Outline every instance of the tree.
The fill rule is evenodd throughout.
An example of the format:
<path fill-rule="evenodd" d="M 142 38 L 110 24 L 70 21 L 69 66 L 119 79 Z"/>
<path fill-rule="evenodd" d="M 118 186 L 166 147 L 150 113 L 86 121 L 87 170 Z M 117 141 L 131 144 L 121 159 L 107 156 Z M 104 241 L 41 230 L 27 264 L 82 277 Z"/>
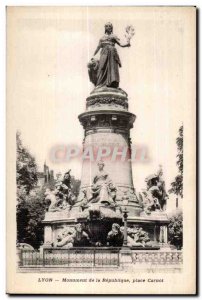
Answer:
<path fill-rule="evenodd" d="M 71 178 L 72 189 L 72 193 L 77 197 L 79 194 L 80 187 L 81 181 L 77 179 L 73 176 Z"/>
<path fill-rule="evenodd" d="M 175 177 L 174 181 L 171 183 L 171 187 L 169 191 L 169 193 L 174 193 L 175 195 L 183 197 L 183 124 L 179 129 L 179 134 L 176 140 L 177 148 L 177 160 L 176 162 L 178 169 L 179 174 Z"/>
<path fill-rule="evenodd" d="M 34 190 L 28 195 L 22 189 L 18 189 L 18 197 L 22 200 L 18 203 L 17 210 L 17 243 L 27 243 L 31 245 L 37 250 L 43 241 L 44 237 L 44 227 L 42 223 L 45 215 L 46 208 L 45 197 L 44 193 L 46 188 L 41 188 L 43 189 Z"/>
<path fill-rule="evenodd" d="M 17 201 L 18 201 L 16 210 L 17 226 L 17 243 L 24 242 L 25 242 L 24 238 L 26 235 L 26 225 L 28 221 L 29 217 L 28 205 L 27 204 L 28 199 L 27 192 L 24 187 L 21 186 L 20 188 L 18 185 L 17 192 Z"/>
<path fill-rule="evenodd" d="M 31 245 L 37 250 L 43 242 L 44 238 L 44 227 L 42 222 L 44 219 L 45 213 L 47 208 L 47 204 L 45 200 L 45 190 L 48 188 L 54 189 L 55 185 L 55 180 L 45 183 L 42 189 L 37 188 L 37 166 L 34 158 L 27 150 L 22 144 L 21 138 L 19 133 L 17 133 L 17 159 L 16 163 L 17 183 L 17 243 L 27 243 Z M 80 180 L 78 180 L 72 177 L 72 192 L 77 196 L 78 196 L 80 184 Z"/>
<path fill-rule="evenodd" d="M 17 193 L 17 212 L 16 210 L 17 218 L 17 242 L 20 243 L 24 242 L 30 244 L 34 247 L 38 247 L 43 239 L 43 232 L 42 219 L 44 218 L 45 210 L 44 191 L 36 190 L 37 180 L 37 167 L 35 159 L 23 145 L 21 139 L 20 134 L 18 131 L 16 137 L 17 148 L 16 171 Z"/>
<path fill-rule="evenodd" d="M 183 244 L 183 217 L 182 212 L 180 212 L 175 215 L 174 215 L 169 219 L 168 232 L 168 238 L 171 244 L 178 248 L 176 249 L 181 249 Z"/>
<path fill-rule="evenodd" d="M 36 186 L 37 182 L 37 166 L 35 160 L 35 159 L 23 145 L 20 137 L 20 133 L 18 131 L 16 136 L 17 150 L 16 171 L 16 175 L 17 187 L 24 187 L 25 190 L 27 194 Z"/>

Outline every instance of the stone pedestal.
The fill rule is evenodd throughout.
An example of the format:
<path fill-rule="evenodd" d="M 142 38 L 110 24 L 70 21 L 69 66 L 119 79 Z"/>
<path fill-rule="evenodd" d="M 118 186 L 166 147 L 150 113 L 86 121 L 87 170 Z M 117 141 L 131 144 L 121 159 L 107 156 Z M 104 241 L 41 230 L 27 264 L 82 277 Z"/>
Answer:
<path fill-rule="evenodd" d="M 162 212 L 152 212 L 151 214 L 147 214 L 143 212 L 138 216 L 129 217 L 128 220 L 128 226 L 136 225 L 137 226 L 142 227 L 145 231 L 149 233 L 149 237 L 154 246 L 160 245 L 162 247 L 167 245 L 168 243 L 168 239 L 167 235 L 168 225 L 169 221 L 166 213 L 161 211 Z"/>
<path fill-rule="evenodd" d="M 109 175 L 117 190 L 116 195 L 116 201 L 118 205 L 123 206 L 122 202 L 127 197 L 129 215 L 140 215 L 141 209 L 133 185 L 131 159 L 131 150 L 130 131 L 136 118 L 134 114 L 128 112 L 128 100 L 127 95 L 122 89 L 108 88 L 104 88 L 96 88 L 86 100 L 86 111 L 79 116 L 79 119 L 84 128 L 84 136 L 83 149 L 84 157 L 82 169 L 81 186 L 81 194 L 84 189 L 88 194 L 91 188 L 93 179 L 98 170 L 97 163 L 101 158 L 105 163 L 105 170 Z"/>
<path fill-rule="evenodd" d="M 140 226 L 148 233 L 149 239 L 152 243 L 150 248 L 154 247 L 159 248 L 159 242 L 162 246 L 167 244 L 167 230 L 168 218 L 162 211 L 158 213 L 153 212 L 149 215 L 144 212 L 137 197 L 133 182 L 131 159 L 131 148 L 130 131 L 133 127 L 136 116 L 128 111 L 128 98 L 126 93 L 122 89 L 104 87 L 95 89 L 86 100 L 86 108 L 85 112 L 79 115 L 79 119 L 84 129 L 83 152 L 83 159 L 80 192 L 75 204 L 66 210 L 51 212 L 47 212 L 44 220 L 45 230 L 44 247 L 51 247 L 56 241 L 59 234 L 66 228 L 81 223 L 83 228 L 90 236 L 90 245 L 95 247 L 98 243 L 107 247 L 107 236 L 112 228 L 112 223 L 117 223 L 123 227 L 123 212 L 126 207 L 128 216 L 127 223 L 128 227 Z M 131 264 L 131 252 L 129 248 L 121 250 L 121 259 L 123 263 Z M 101 184 L 95 187 L 94 196 L 92 190 L 95 177 L 103 179 Z M 98 161 L 102 160 L 101 164 L 104 165 L 104 172 L 98 174 Z M 110 190 L 110 184 L 114 187 Z M 102 201 L 98 198 L 103 198 Z M 107 178 L 105 181 L 104 176 Z"/>
<path fill-rule="evenodd" d="M 60 232 L 66 227 L 68 226 L 70 227 L 75 225 L 77 221 L 77 219 L 73 218 L 70 217 L 69 212 L 70 211 L 61 210 L 63 211 L 51 212 L 46 212 L 45 217 L 44 221 L 43 219 L 44 229 L 44 243 L 42 247 L 43 248 L 44 247 L 49 248 L 47 247 L 52 247 L 54 242 L 56 242 L 57 237 Z"/>

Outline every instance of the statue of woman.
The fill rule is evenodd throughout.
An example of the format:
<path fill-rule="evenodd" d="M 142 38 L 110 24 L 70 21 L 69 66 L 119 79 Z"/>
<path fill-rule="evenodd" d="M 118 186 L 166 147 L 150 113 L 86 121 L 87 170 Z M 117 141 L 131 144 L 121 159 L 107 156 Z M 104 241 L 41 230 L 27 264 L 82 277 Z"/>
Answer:
<path fill-rule="evenodd" d="M 109 204 L 114 205 L 115 203 L 116 193 L 116 189 L 108 175 L 104 170 L 104 163 L 103 161 L 99 161 L 98 164 L 99 172 L 94 176 L 92 188 L 92 198 L 88 201 L 91 203 L 98 203 Z"/>
<path fill-rule="evenodd" d="M 105 24 L 105 35 L 101 38 L 97 47 L 94 54 L 95 56 L 101 48 L 100 58 L 99 62 L 97 66 L 96 75 L 97 79 L 96 81 L 94 77 L 92 78 L 94 79 L 90 78 L 93 83 L 97 86 L 105 86 L 109 87 L 118 88 L 119 84 L 119 67 L 121 67 L 121 63 L 116 47 L 115 49 L 115 44 L 117 44 L 121 47 L 130 47 L 130 43 L 129 41 L 125 44 L 121 44 L 119 38 L 115 35 L 113 33 L 113 25 L 109 22 Z M 94 57 L 92 60 L 92 64 L 95 71 L 96 65 Z M 90 76 L 90 71 L 89 74 Z"/>

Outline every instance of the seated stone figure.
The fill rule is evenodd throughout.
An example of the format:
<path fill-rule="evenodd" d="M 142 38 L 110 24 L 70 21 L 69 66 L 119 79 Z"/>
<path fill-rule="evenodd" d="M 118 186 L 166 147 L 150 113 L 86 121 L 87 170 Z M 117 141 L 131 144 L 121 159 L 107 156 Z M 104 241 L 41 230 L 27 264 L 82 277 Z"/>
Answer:
<path fill-rule="evenodd" d="M 142 229 L 144 228 L 140 227 L 137 227 L 135 226 L 131 228 L 129 227 L 127 230 L 127 245 L 130 247 L 142 247 L 149 246 L 150 244 L 150 239 L 147 232 Z M 121 228 L 122 233 L 124 229 L 123 227 L 122 227 Z"/>
<path fill-rule="evenodd" d="M 73 247 L 74 240 L 75 236 L 75 229 L 71 227 L 66 227 L 68 228 L 63 229 L 61 233 L 59 234 L 58 234 L 56 242 L 54 243 L 54 247 L 60 247 L 58 248 L 68 249 Z"/>
<path fill-rule="evenodd" d="M 102 204 L 115 206 L 116 193 L 116 189 L 108 175 L 104 170 L 104 163 L 103 161 L 99 161 L 98 164 L 99 171 L 95 176 L 93 180 L 92 191 L 92 196 L 89 200 L 90 203 L 97 203 Z"/>
<path fill-rule="evenodd" d="M 108 233 L 107 238 L 107 245 L 114 247 L 120 247 L 124 244 L 123 243 L 124 236 L 120 229 L 120 225 L 115 223 L 112 226 L 112 230 Z"/>
<path fill-rule="evenodd" d="M 75 227 L 75 232 L 74 239 L 73 243 L 74 247 L 79 247 L 77 246 L 84 247 L 89 245 L 89 243 L 90 240 L 88 234 L 86 233 L 82 227 L 82 224 L 78 223 Z"/>
<path fill-rule="evenodd" d="M 139 227 L 137 230 L 137 234 L 136 241 L 137 243 L 141 243 L 143 247 L 144 247 L 150 243 L 150 239 L 148 233 L 145 231 L 144 231 L 142 227 Z"/>
<path fill-rule="evenodd" d="M 88 234 L 84 231 L 81 224 L 80 223 L 73 227 L 67 227 L 65 228 L 58 234 L 56 242 L 54 243 L 54 247 L 59 247 L 65 249 L 71 248 L 74 247 L 81 247 L 88 246 L 89 244 L 89 238 Z"/>

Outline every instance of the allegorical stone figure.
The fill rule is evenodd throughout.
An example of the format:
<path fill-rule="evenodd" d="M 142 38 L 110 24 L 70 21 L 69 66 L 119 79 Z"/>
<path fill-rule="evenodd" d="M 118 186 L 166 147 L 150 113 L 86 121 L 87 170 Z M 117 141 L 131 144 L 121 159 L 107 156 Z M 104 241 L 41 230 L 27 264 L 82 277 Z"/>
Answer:
<path fill-rule="evenodd" d="M 149 236 L 147 232 L 142 229 L 144 228 L 135 226 L 131 228 L 129 226 L 127 229 L 127 245 L 130 247 L 134 246 L 139 247 L 151 246 L 151 242 Z M 124 227 L 122 227 L 120 228 L 121 232 L 124 232 Z"/>
<path fill-rule="evenodd" d="M 53 245 L 55 247 L 64 248 L 68 249 L 73 247 L 73 245 L 75 237 L 75 229 L 71 227 L 66 227 L 59 233 L 56 239 L 56 240 Z"/>
<path fill-rule="evenodd" d="M 88 233 L 82 228 L 82 224 L 80 223 L 78 223 L 75 227 L 75 232 L 74 241 L 73 243 L 74 247 L 79 247 L 79 246 L 81 247 L 88 246 L 90 241 Z"/>
<path fill-rule="evenodd" d="M 74 247 L 78 247 L 78 246 L 82 247 L 90 245 L 89 244 L 89 237 L 87 233 L 82 227 L 83 226 L 79 223 L 74 227 L 67 227 L 62 230 L 58 235 L 54 244 L 54 247 L 59 247 L 65 249 L 66 247 L 66 249 Z"/>
<path fill-rule="evenodd" d="M 90 81 L 94 83 L 96 87 L 101 86 L 99 87 L 105 86 L 109 87 L 118 88 L 120 79 L 119 78 L 119 67 L 121 67 L 121 62 L 117 50 L 115 47 L 116 43 L 121 47 L 130 47 L 130 39 L 134 33 L 130 36 L 128 32 L 128 41 L 124 44 L 120 44 L 120 40 L 117 36 L 113 34 L 113 24 L 109 22 L 105 24 L 105 32 L 104 36 L 100 39 L 99 43 L 95 51 L 94 55 L 96 55 L 101 48 L 100 57 L 99 61 L 94 58 L 92 58 L 90 63 L 88 64 Z M 132 27 L 128 26 L 128 28 L 134 30 Z"/>
<path fill-rule="evenodd" d="M 99 170 L 98 173 L 94 176 L 93 180 L 92 191 L 92 198 L 90 199 L 90 203 L 95 203 L 108 204 L 115 205 L 116 192 L 116 188 L 113 184 L 113 183 L 108 174 L 104 170 L 104 162 L 99 160 L 98 165 Z"/>
<path fill-rule="evenodd" d="M 50 205 L 48 211 L 52 212 L 65 210 L 66 209 L 70 209 L 75 202 L 75 196 L 72 191 L 71 177 L 70 172 L 72 170 L 70 170 L 64 174 L 64 178 L 62 180 L 58 180 L 56 183 L 55 188 L 54 190 L 46 189 L 45 195 L 46 197 L 46 201 L 50 201 Z"/>
<path fill-rule="evenodd" d="M 116 223 L 115 223 L 113 224 L 112 225 L 112 230 L 108 233 L 107 238 L 107 243 L 109 246 L 116 247 L 120 247 L 124 244 L 123 243 L 124 236 L 120 229 L 120 225 Z"/>
<path fill-rule="evenodd" d="M 153 174 L 147 177 L 145 180 L 147 184 L 147 189 L 142 191 L 142 195 L 140 192 L 140 195 L 141 201 L 144 207 L 144 211 L 148 214 L 149 214 L 153 211 L 157 210 L 162 211 L 166 209 L 166 204 L 168 197 L 165 187 L 165 181 L 162 179 L 163 173 L 161 165 L 160 168 L 157 174 Z"/>

